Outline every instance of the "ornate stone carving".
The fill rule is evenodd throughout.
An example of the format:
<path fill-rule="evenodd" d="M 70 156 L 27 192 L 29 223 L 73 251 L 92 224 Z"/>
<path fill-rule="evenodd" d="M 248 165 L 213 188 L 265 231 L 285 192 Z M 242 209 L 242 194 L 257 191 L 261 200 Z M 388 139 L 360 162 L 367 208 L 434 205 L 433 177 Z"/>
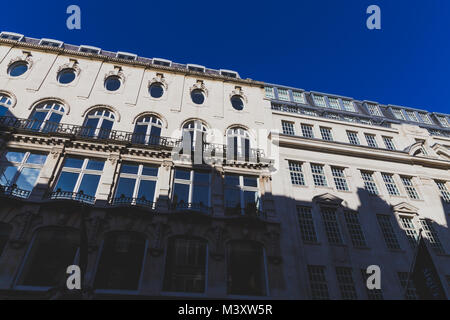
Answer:
<path fill-rule="evenodd" d="M 162 221 L 158 221 L 153 223 L 148 226 L 148 233 L 150 236 L 150 243 L 149 250 L 153 256 L 157 256 L 161 255 L 164 250 L 164 239 L 171 233 L 171 229 L 169 225 Z"/>
<path fill-rule="evenodd" d="M 208 229 L 206 233 L 208 239 L 211 239 L 210 249 L 210 254 L 212 258 L 219 261 L 224 259 L 225 253 L 225 240 L 227 239 L 228 235 L 228 231 L 224 227 L 220 225 L 216 225 Z"/>
<path fill-rule="evenodd" d="M 38 214 L 34 213 L 30 211 L 26 211 L 19 214 L 13 219 L 13 224 L 17 224 L 16 233 L 12 237 L 10 241 L 12 247 L 16 249 L 20 248 L 27 243 L 27 239 L 33 229 L 33 227 L 42 223 L 42 216 Z"/>
<path fill-rule="evenodd" d="M 208 91 L 202 80 L 197 80 L 197 82 L 190 88 L 190 92 L 192 92 L 194 90 L 198 89 L 203 91 L 206 97 L 208 96 Z"/>
<path fill-rule="evenodd" d="M 240 86 L 235 86 L 235 88 L 229 95 L 230 100 L 232 97 L 236 95 L 241 97 L 245 103 L 248 103 L 248 101 L 247 97 L 242 89 L 242 87 Z"/>
<path fill-rule="evenodd" d="M 166 80 L 165 79 L 163 74 L 161 73 L 157 73 L 156 76 L 151 79 L 148 83 L 148 87 L 150 87 L 152 84 L 157 83 L 161 84 L 164 88 L 164 90 L 166 90 L 168 89 L 168 85 Z"/>

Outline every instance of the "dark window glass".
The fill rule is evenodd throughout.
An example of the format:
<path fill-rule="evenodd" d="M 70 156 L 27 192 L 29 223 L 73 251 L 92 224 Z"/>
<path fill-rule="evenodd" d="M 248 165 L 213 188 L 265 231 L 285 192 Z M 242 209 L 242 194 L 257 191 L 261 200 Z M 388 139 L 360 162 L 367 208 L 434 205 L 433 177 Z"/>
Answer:
<path fill-rule="evenodd" d="M 118 186 L 116 192 L 116 197 L 119 198 L 132 198 L 135 186 L 135 184 L 136 180 L 131 178 L 120 178 L 118 184 Z"/>
<path fill-rule="evenodd" d="M 150 86 L 149 90 L 151 97 L 155 98 L 159 98 L 163 95 L 164 91 L 164 90 L 161 84 L 157 83 L 155 83 Z"/>
<path fill-rule="evenodd" d="M 136 174 L 138 173 L 139 166 L 138 165 L 126 164 L 122 164 L 121 169 L 121 173 L 125 173 Z"/>
<path fill-rule="evenodd" d="M 109 76 L 105 81 L 105 88 L 109 91 L 115 91 L 119 89 L 121 85 L 121 81 L 119 77 L 115 76 Z"/>
<path fill-rule="evenodd" d="M 239 186 L 239 176 L 237 175 L 226 175 L 225 178 L 225 184 L 231 186 Z"/>
<path fill-rule="evenodd" d="M 76 231 L 61 229 L 46 229 L 38 232 L 32 243 L 32 246 L 26 259 L 24 267 L 18 282 L 19 285 L 48 287 L 60 285 L 67 278 L 66 270 L 68 266 L 74 264 L 76 254 L 79 244 L 79 235 Z"/>
<path fill-rule="evenodd" d="M 100 175 L 97 175 L 85 174 L 82 179 L 78 192 L 90 196 L 95 196 L 98 185 L 100 179 Z"/>
<path fill-rule="evenodd" d="M 190 180 L 190 171 L 188 170 L 176 169 L 175 172 L 175 178 L 177 179 Z"/>
<path fill-rule="evenodd" d="M 158 172 L 158 168 L 156 167 L 150 167 L 144 166 L 143 168 L 142 175 L 151 176 L 157 176 Z"/>
<path fill-rule="evenodd" d="M 248 177 L 244 176 L 244 186 L 246 186 L 257 187 L 257 178 L 255 177 Z"/>
<path fill-rule="evenodd" d="M 173 238 L 169 241 L 166 259 L 166 267 L 164 281 L 164 291 L 181 292 L 188 292 L 201 293 L 205 291 L 206 265 L 206 241 L 198 239 Z"/>
<path fill-rule="evenodd" d="M 62 172 L 59 179 L 57 184 L 55 187 L 55 191 L 61 190 L 59 191 L 73 192 L 76 183 L 78 178 L 78 173 L 64 172 Z"/>
<path fill-rule="evenodd" d="M 176 183 L 174 187 L 174 193 L 173 200 L 175 204 L 184 203 L 189 203 L 189 187 L 191 187 L 187 184 L 180 184 Z"/>
<path fill-rule="evenodd" d="M 77 168 L 81 168 L 83 164 L 84 159 L 74 158 L 66 158 L 64 163 L 64 167 Z"/>
<path fill-rule="evenodd" d="M 108 235 L 104 242 L 94 284 L 95 289 L 124 290 L 138 290 L 141 273 L 145 252 L 145 245 L 146 241 L 144 237 L 136 234 L 122 233 L 116 233 Z"/>
<path fill-rule="evenodd" d="M 104 164 L 104 162 L 102 161 L 92 160 L 88 160 L 87 166 L 86 169 L 93 170 L 103 170 Z"/>
<path fill-rule="evenodd" d="M 254 242 L 240 241 L 234 241 L 228 244 L 227 277 L 228 294 L 259 296 L 266 294 L 264 257 L 263 248 L 260 244 Z"/>
<path fill-rule="evenodd" d="M 66 68 L 59 72 L 58 77 L 58 82 L 63 83 L 61 84 L 66 84 L 70 83 L 75 79 L 76 75 L 75 71 L 71 68 Z"/>
<path fill-rule="evenodd" d="M 140 199 L 148 201 L 153 201 L 154 199 L 155 189 L 156 185 L 156 181 L 150 180 L 141 180 L 137 196 L 138 199 Z"/>
<path fill-rule="evenodd" d="M 12 64 L 9 69 L 9 75 L 13 77 L 17 77 L 23 75 L 28 69 L 28 63 L 24 61 L 20 61 Z"/>
<path fill-rule="evenodd" d="M 4 116 L 7 112 L 8 110 L 9 109 L 5 107 L 0 105 L 0 116 Z"/>
<path fill-rule="evenodd" d="M 244 105 L 242 98 L 239 96 L 236 95 L 231 98 L 231 102 L 234 109 L 239 110 L 239 111 L 243 109 Z"/>
<path fill-rule="evenodd" d="M 205 98 L 204 95 L 203 91 L 199 89 L 196 89 L 191 92 L 191 97 L 192 101 L 196 104 L 203 104 Z"/>

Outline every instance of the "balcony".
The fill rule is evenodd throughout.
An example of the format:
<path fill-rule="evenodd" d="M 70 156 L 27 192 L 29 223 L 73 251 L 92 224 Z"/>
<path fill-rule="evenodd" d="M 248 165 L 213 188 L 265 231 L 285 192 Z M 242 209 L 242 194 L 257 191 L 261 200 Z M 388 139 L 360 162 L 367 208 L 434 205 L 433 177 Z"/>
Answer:
<path fill-rule="evenodd" d="M 266 219 L 267 217 L 266 213 L 263 210 L 262 212 L 257 204 L 258 203 L 252 204 L 247 204 L 247 206 L 243 208 L 239 205 L 237 205 L 233 206 L 233 203 L 227 203 L 225 209 L 225 216 L 232 217 L 240 217 L 253 218 Z"/>
<path fill-rule="evenodd" d="M 122 197 L 117 197 L 112 199 L 111 202 L 111 206 L 119 207 L 136 206 L 144 207 L 150 209 L 155 209 L 155 203 L 152 201 L 146 200 L 145 197 L 140 198 L 136 198 L 121 196 Z"/>
<path fill-rule="evenodd" d="M 28 199 L 31 193 L 31 191 L 25 190 L 18 188 L 15 184 L 10 186 L 0 185 L 0 195 L 8 197 L 24 199 Z"/>
<path fill-rule="evenodd" d="M 208 215 L 212 213 L 212 208 L 204 205 L 203 203 L 190 203 L 181 201 L 177 203 L 172 202 L 171 206 L 171 210 L 172 209 L 176 211 L 187 211 L 200 212 Z"/>
<path fill-rule="evenodd" d="M 87 204 L 94 204 L 96 200 L 94 196 L 87 195 L 82 192 L 70 192 L 66 191 L 56 190 L 56 191 L 48 193 L 46 196 L 47 199 L 56 200 L 71 200 Z"/>

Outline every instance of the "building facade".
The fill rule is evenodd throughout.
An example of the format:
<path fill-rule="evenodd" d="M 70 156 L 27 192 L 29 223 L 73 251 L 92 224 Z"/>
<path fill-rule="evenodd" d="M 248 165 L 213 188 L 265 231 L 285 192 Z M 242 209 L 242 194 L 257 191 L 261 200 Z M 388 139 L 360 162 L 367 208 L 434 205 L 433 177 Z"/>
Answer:
<path fill-rule="evenodd" d="M 414 286 L 405 289 L 419 231 L 427 238 L 445 290 L 450 297 L 450 237 L 447 220 L 450 213 L 450 119 L 448 115 L 280 86 L 242 78 L 235 71 L 210 69 L 194 64 L 183 65 L 164 59 L 150 59 L 123 52 L 110 52 L 91 46 L 76 46 L 49 39 L 34 39 L 2 31 L 0 41 L 0 297 L 50 298 L 64 287 L 68 265 L 82 265 L 85 290 L 90 298 L 353 299 L 415 299 Z M 366 270 L 371 264 L 381 267 L 382 290 L 368 290 L 365 284 Z"/>

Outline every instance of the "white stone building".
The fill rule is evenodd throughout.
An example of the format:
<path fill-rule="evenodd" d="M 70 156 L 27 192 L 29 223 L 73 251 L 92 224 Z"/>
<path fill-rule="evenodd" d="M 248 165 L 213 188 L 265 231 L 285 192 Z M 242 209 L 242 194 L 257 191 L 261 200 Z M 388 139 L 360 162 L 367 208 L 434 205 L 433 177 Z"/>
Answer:
<path fill-rule="evenodd" d="M 151 298 L 161 297 L 297 299 L 327 298 L 336 299 L 402 299 L 414 251 L 415 238 L 421 227 L 429 242 L 442 282 L 450 297 L 450 235 L 448 229 L 450 191 L 450 119 L 448 115 L 284 87 L 241 78 L 236 71 L 210 69 L 194 64 L 184 65 L 160 58 L 149 59 L 122 52 L 113 53 L 89 46 L 76 46 L 49 39 L 34 39 L 3 31 L 0 35 L 0 202 L 0 296 L 47 298 L 66 280 L 65 268 L 72 264 L 85 265 L 84 284 L 92 298 L 112 297 Z M 363 271 L 373 264 L 381 266 L 382 291 L 367 291 Z M 85 215 L 87 246 L 80 245 L 81 216 Z M 412 287 L 406 296 L 414 298 Z"/>

